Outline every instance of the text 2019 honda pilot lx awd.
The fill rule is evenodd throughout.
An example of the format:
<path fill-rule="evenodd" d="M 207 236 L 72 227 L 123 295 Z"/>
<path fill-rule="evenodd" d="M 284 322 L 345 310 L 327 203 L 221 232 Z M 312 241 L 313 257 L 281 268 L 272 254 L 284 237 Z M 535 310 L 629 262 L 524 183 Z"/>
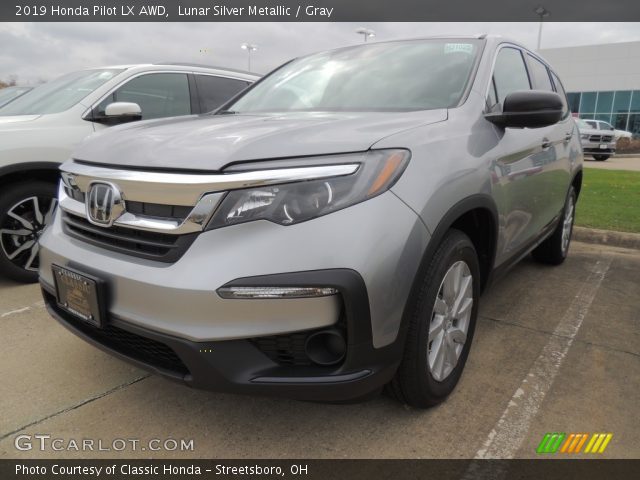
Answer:
<path fill-rule="evenodd" d="M 410 405 L 425 407 L 441 401 L 453 390 L 464 368 L 473 336 L 481 293 L 495 275 L 531 252 L 540 261 L 558 265 L 566 257 L 572 229 L 575 203 L 581 187 L 582 150 L 559 77 L 541 58 L 521 46 L 499 38 L 482 36 L 470 38 L 434 38 L 363 45 L 315 54 L 286 63 L 214 114 L 190 118 L 151 121 L 113 128 L 83 143 L 62 167 L 58 215 L 41 240 L 41 283 L 48 310 L 71 331 L 109 352 L 148 369 L 201 389 L 279 395 L 319 401 L 345 401 L 365 397 L 385 386 Z"/>

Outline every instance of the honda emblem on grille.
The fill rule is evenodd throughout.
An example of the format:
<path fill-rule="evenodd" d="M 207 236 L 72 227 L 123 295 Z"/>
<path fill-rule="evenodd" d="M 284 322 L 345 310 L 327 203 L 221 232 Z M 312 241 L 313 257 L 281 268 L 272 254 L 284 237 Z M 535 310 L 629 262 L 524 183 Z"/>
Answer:
<path fill-rule="evenodd" d="M 119 188 L 112 184 L 103 182 L 92 182 L 89 186 L 88 194 L 86 198 L 86 212 L 88 220 L 93 224 L 104 227 L 108 227 L 112 226 L 114 221 L 125 212 L 124 203 Z"/>

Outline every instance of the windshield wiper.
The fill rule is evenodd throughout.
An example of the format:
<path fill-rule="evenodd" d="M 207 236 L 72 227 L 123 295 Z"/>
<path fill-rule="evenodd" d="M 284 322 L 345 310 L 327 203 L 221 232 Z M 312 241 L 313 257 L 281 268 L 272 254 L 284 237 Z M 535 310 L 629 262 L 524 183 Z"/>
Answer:
<path fill-rule="evenodd" d="M 239 113 L 239 112 L 231 110 L 222 110 L 217 112 L 216 111 L 216 115 L 234 115 Z"/>

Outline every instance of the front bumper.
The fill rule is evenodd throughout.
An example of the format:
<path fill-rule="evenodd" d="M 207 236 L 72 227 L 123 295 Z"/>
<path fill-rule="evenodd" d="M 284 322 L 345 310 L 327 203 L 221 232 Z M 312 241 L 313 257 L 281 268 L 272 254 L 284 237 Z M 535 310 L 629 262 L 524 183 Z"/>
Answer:
<path fill-rule="evenodd" d="M 614 155 L 616 150 L 616 142 L 608 142 L 604 143 L 596 142 L 584 141 L 583 139 L 582 144 L 583 152 L 590 155 L 597 154 L 601 154 Z M 604 146 L 604 148 L 601 147 Z"/>
<path fill-rule="evenodd" d="M 261 221 L 201 233 L 177 263 L 165 264 L 109 251 L 64 234 L 59 216 L 41 239 L 41 283 L 48 309 L 63 325 L 96 346 L 147 369 L 195 387 L 219 391 L 260 393 L 316 400 L 344 400 L 359 397 L 389 382 L 401 358 L 402 344 L 401 319 L 418 265 L 430 238 L 426 229 L 415 213 L 389 191 L 379 197 L 314 220 L 287 227 Z M 103 280 L 108 288 L 106 329 L 100 329 L 72 318 L 56 305 L 51 267 L 55 264 L 88 273 Z M 345 360 L 333 366 L 282 364 L 256 345 L 257 340 L 297 335 L 304 339 L 305 334 L 336 326 L 346 331 L 347 348 Z M 339 295 L 315 298 L 254 300 L 224 299 L 215 294 L 218 288 L 231 285 L 254 286 L 317 286 L 338 288 Z"/>
<path fill-rule="evenodd" d="M 288 276 L 290 286 L 302 282 L 308 286 L 313 280 L 338 279 L 332 283 L 340 289 L 345 299 L 344 327 L 348 343 L 346 358 L 337 366 L 302 365 L 284 365 L 270 358 L 251 340 L 244 339 L 210 342 L 196 342 L 135 326 L 122 319 L 109 315 L 104 327 L 100 328 L 76 318 L 57 305 L 54 288 L 42 282 L 42 292 L 47 309 L 52 316 L 73 333 L 102 350 L 148 371 L 195 388 L 233 393 L 250 393 L 317 401 L 346 401 L 364 396 L 388 383 L 395 373 L 402 355 L 403 334 L 385 348 L 375 349 L 372 344 L 366 292 L 362 279 L 354 271 L 339 270 L 305 273 Z"/>

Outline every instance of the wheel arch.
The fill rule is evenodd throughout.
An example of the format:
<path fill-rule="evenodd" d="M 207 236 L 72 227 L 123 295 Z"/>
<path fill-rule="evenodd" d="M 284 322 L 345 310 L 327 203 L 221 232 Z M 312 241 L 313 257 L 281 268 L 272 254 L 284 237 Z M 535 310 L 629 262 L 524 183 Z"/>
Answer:
<path fill-rule="evenodd" d="M 52 162 L 30 162 L 26 163 L 18 163 L 10 165 L 4 167 L 0 167 L 0 187 L 13 183 L 30 181 L 31 180 L 38 180 L 56 183 L 59 176 L 59 164 Z"/>
<path fill-rule="evenodd" d="M 580 197 L 579 196 L 582 186 L 583 176 L 583 170 L 584 169 L 580 168 L 574 174 L 571 182 L 571 186 L 573 186 L 576 193 L 576 199 Z"/>
<path fill-rule="evenodd" d="M 409 323 L 412 305 L 419 293 L 421 282 L 432 258 L 447 232 L 452 228 L 459 229 L 470 237 L 478 253 L 481 270 L 481 291 L 489 284 L 497 248 L 498 230 L 498 211 L 494 199 L 487 194 L 474 194 L 459 201 L 444 214 L 431 234 L 429 242 L 421 258 L 419 267 L 413 281 L 410 293 L 404 307 L 399 339 L 403 345 L 407 327 Z"/>
<path fill-rule="evenodd" d="M 463 232 L 470 238 L 478 254 L 481 272 L 481 285 L 483 290 L 488 283 L 495 259 L 498 237 L 498 227 L 499 223 L 497 207 L 492 197 L 486 194 L 475 194 L 460 200 L 443 215 L 432 233 L 430 242 L 423 256 L 421 266 L 429 262 L 448 230 L 454 228 Z"/>

